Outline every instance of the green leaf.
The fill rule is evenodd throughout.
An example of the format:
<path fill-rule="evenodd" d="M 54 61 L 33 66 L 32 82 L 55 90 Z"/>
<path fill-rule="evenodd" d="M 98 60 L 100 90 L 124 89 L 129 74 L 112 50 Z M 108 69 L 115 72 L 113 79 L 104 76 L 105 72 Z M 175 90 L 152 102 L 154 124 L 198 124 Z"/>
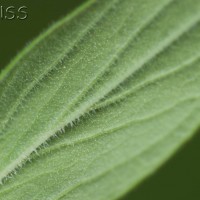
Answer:
<path fill-rule="evenodd" d="M 140 182 L 147 176 L 152 173 L 165 161 L 184 143 L 191 137 L 199 125 L 200 98 L 200 50 L 200 12 L 200 2 L 196 0 L 122 0 L 100 1 L 90 1 L 71 15 L 56 24 L 34 41 L 9 65 L 7 69 L 0 77 L 0 159 L 0 177 L 5 183 L 0 190 L 0 198 L 7 199 L 115 199 L 121 196 Z M 11 172 L 17 173 L 16 177 L 6 182 Z M 14 171 L 29 158 L 32 162 L 26 162 L 21 170 Z M 53 137 L 60 136 L 59 140 Z M 65 134 L 60 135 L 60 130 Z M 50 143 L 46 147 L 45 142 Z"/>

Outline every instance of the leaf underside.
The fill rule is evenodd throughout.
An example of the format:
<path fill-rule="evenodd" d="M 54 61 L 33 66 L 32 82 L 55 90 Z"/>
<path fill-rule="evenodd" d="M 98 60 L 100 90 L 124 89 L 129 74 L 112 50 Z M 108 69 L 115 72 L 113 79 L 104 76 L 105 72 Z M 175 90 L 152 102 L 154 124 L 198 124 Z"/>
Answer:
<path fill-rule="evenodd" d="M 0 76 L 0 178 L 4 183 L 0 188 L 0 199 L 38 200 L 43 199 L 53 200 L 64 199 L 117 199 L 139 183 L 146 177 L 152 173 L 165 161 L 183 144 L 192 137 L 200 122 L 200 19 L 200 0 L 102 0 L 100 1 L 89 1 L 73 13 L 54 25 L 47 31 L 41 35 L 21 52 Z"/>

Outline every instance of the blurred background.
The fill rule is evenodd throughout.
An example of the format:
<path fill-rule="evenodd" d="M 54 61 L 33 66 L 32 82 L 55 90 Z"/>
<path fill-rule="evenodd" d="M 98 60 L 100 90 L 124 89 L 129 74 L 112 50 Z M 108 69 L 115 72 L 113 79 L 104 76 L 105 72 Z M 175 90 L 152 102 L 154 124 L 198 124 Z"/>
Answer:
<path fill-rule="evenodd" d="M 184 146 L 180 150 L 177 154 L 161 167 L 161 169 L 147 179 L 133 191 L 132 191 L 121 199 L 126 200 L 195 200 L 199 200 L 200 198 L 200 131 L 198 131 L 195 137 Z M 28 15 L 27 19 L 23 20 L 16 19 L 8 20 L 0 18 L 0 70 L 2 70 L 18 52 L 39 34 L 52 24 L 54 22 L 73 11 L 76 7 L 85 2 L 85 0 L 18 0 L 0 0 L 0 5 L 3 9 L 13 5 L 15 9 L 17 9 L 22 6 L 26 6 Z"/>
<path fill-rule="evenodd" d="M 0 69 L 7 65 L 12 58 L 29 42 L 34 39 L 37 35 L 48 28 L 51 24 L 64 16 L 69 13 L 79 5 L 83 3 L 86 0 L 26 0 L 0 0 L 0 7 L 4 10 L 10 6 L 15 7 L 10 11 L 14 11 L 17 16 L 17 11 L 20 7 L 25 6 L 27 7 L 26 11 L 28 15 L 26 19 L 22 20 L 17 19 L 17 18 L 10 20 L 4 18 L 0 18 Z M 12 14 L 7 13 L 7 17 L 11 17 Z M 0 8 L 0 17 L 2 12 Z"/>

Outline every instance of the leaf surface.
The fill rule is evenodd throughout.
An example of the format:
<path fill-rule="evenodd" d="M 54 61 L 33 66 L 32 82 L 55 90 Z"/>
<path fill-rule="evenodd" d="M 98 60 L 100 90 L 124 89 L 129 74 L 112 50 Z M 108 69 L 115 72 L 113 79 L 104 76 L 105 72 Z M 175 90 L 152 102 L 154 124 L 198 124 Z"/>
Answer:
<path fill-rule="evenodd" d="M 57 23 L 37 39 L 20 54 L 0 77 L 1 85 L 0 96 L 0 179 L 4 179 L 28 158 L 32 159 L 32 163 L 26 163 L 16 176 L 0 188 L 0 198 L 5 199 L 38 199 L 115 199 L 122 195 L 155 170 L 186 141 L 191 137 L 199 125 L 200 93 L 199 87 L 200 83 L 200 23 L 200 2 L 196 0 L 148 0 L 117 0 L 103 1 L 90 1 L 70 16 Z M 65 133 L 58 139 L 52 137 L 48 147 L 37 149 L 52 136 L 61 130 Z M 76 125 L 71 127 L 63 128 L 69 124 Z M 91 110 L 96 112 L 86 116 Z M 32 153 L 38 151 L 39 157 Z"/>

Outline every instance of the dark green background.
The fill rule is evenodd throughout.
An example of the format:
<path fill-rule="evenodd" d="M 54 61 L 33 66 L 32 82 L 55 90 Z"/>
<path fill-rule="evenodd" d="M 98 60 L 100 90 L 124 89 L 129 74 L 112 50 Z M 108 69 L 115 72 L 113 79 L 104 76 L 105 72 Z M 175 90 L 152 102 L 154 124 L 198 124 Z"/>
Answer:
<path fill-rule="evenodd" d="M 122 199 L 127 200 L 133 199 L 140 200 L 200 200 L 200 135 L 199 130 L 195 137 L 187 144 L 169 161 L 156 173 L 150 177 L 141 185 L 137 187 L 137 189 L 131 192 L 125 197 Z M 86 0 L 19 0 L 15 1 L 7 0 L 0 0 L 0 6 L 28 6 L 28 19 L 20 21 L 16 19 L 10 21 L 4 20 L 0 20 L 0 70 L 29 42 L 54 22 L 72 11 L 77 6 L 84 2 Z"/>
<path fill-rule="evenodd" d="M 48 27 L 54 22 L 69 13 L 77 6 L 86 0 L 0 0 L 0 6 L 6 7 L 11 6 L 15 6 L 13 7 L 18 8 L 21 6 L 27 6 L 28 18 L 24 20 L 20 20 L 16 19 L 12 20 L 0 20 L 0 69 L 6 65 L 7 65 L 10 60 L 29 42 Z"/>

